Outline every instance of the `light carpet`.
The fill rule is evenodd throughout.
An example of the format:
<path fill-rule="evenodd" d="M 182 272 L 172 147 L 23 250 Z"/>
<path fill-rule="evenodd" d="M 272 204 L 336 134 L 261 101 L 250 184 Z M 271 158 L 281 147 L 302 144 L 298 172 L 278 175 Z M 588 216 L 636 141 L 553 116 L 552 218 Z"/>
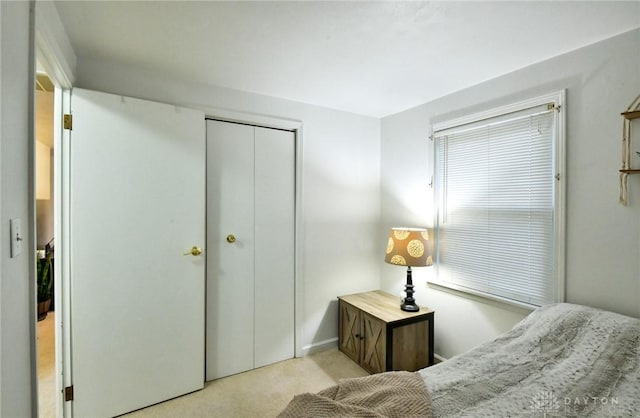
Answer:
<path fill-rule="evenodd" d="M 341 379 L 368 375 L 368 373 L 347 357 L 336 348 L 331 348 L 305 357 L 288 360 L 264 367 L 206 383 L 203 390 L 124 415 L 130 417 L 248 417 L 275 417 L 295 395 L 305 392 L 317 392 L 335 384 Z M 39 381 L 39 418 L 55 418 L 54 345 L 54 312 L 50 312 L 46 320 L 37 323 L 39 359 L 38 369 Z"/>
<path fill-rule="evenodd" d="M 288 360 L 264 367 L 206 383 L 203 390 L 124 415 L 129 418 L 154 417 L 235 417 L 241 418 L 266 417 L 275 417 L 295 395 L 305 392 L 316 392 L 336 384 L 340 379 L 364 376 L 369 374 L 336 348 L 331 348 L 305 357 Z"/>

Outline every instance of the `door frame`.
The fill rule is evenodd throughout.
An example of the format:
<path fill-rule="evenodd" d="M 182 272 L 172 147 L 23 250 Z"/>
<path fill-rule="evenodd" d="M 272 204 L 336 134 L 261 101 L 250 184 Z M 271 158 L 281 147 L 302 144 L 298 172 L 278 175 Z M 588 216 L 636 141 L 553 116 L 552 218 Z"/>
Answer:
<path fill-rule="evenodd" d="M 283 118 L 213 107 L 190 106 L 205 113 L 205 119 L 209 119 L 268 128 L 287 130 L 294 132 L 295 156 L 295 198 L 295 223 L 294 228 L 295 232 L 294 245 L 294 357 L 301 357 L 305 355 L 302 344 L 304 308 L 303 275 L 303 255 L 301 243 L 304 242 L 303 201 L 302 197 L 303 185 L 303 122 L 299 120 Z"/>
<path fill-rule="evenodd" d="M 68 158 L 69 132 L 64 130 L 62 124 L 63 114 L 70 112 L 70 92 L 74 78 L 73 69 L 75 56 L 66 36 L 61 30 L 61 25 L 53 4 L 46 2 L 37 2 L 35 14 L 35 45 L 34 58 L 40 63 L 55 86 L 54 95 L 53 126 L 54 132 L 54 158 L 53 163 L 54 233 L 57 258 L 54 268 L 54 302 L 57 312 L 54 323 L 55 379 L 55 392 L 61 395 L 63 387 L 71 385 L 70 376 L 70 346 L 71 336 L 69 327 L 62 324 L 69 324 L 69 290 L 67 285 L 69 272 L 68 242 L 69 210 L 70 204 L 68 190 L 69 183 Z M 64 401 L 63 396 L 58 396 L 55 402 L 57 417 L 72 416 L 70 403 Z M 31 344 L 32 348 L 31 369 L 37 371 L 37 355 L 36 324 L 34 320 Z M 38 377 L 35 371 L 32 375 L 32 403 L 35 412 L 38 405 Z M 29 307 L 33 313 L 36 305 Z"/>

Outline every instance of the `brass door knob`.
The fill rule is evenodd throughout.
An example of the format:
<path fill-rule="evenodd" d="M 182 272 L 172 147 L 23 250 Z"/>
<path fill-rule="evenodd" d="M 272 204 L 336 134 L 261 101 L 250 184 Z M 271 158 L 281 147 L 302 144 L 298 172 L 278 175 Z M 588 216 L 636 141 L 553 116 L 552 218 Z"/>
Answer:
<path fill-rule="evenodd" d="M 202 250 L 201 248 L 197 246 L 193 246 L 189 251 L 184 253 L 183 255 L 187 255 L 198 256 L 202 254 Z"/>
<path fill-rule="evenodd" d="M 236 237 L 232 234 L 230 234 L 226 237 L 226 241 L 229 243 L 234 243 L 236 241 Z"/>

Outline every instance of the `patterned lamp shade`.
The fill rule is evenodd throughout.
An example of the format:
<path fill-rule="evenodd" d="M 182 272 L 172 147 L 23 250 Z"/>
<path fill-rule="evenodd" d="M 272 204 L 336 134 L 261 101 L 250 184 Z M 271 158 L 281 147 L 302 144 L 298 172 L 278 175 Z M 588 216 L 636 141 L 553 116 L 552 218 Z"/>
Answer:
<path fill-rule="evenodd" d="M 386 251 L 385 262 L 396 265 L 414 267 L 430 266 L 433 264 L 431 250 L 429 243 L 428 230 L 421 228 L 392 228 L 390 232 Z"/>

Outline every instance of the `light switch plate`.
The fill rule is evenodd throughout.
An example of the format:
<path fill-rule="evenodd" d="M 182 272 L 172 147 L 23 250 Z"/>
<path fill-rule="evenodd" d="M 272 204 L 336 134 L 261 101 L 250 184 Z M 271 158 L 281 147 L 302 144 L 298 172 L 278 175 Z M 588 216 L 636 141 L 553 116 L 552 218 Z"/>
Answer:
<path fill-rule="evenodd" d="M 11 249 L 11 258 L 17 257 L 22 251 L 23 242 L 23 238 L 21 228 L 21 218 L 10 219 Z"/>

